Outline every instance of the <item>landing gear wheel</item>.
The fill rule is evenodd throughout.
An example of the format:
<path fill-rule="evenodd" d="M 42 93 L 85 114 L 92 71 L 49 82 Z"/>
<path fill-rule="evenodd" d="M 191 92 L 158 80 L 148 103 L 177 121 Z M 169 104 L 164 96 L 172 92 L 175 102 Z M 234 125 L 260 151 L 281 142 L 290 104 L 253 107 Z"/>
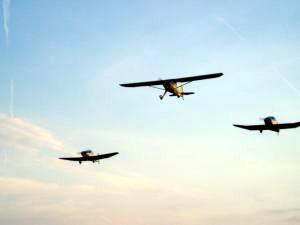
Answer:
<path fill-rule="evenodd" d="M 164 94 L 159 96 L 162 101 L 165 96 L 167 92 L 166 90 L 164 93 Z"/>

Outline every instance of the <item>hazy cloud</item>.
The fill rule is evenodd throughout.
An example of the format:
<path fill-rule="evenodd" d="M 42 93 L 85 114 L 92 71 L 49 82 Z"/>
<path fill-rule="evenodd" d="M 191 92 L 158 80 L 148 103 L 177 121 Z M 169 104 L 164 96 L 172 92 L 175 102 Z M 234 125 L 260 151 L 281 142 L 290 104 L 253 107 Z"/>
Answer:
<path fill-rule="evenodd" d="M 0 197 L 0 205 L 3 209 L 0 213 L 0 223 L 9 225 L 21 222 L 25 225 L 32 224 L 60 225 L 65 224 L 105 225 L 118 224 L 128 225 L 173 224 L 188 224 L 195 225 L 202 223 L 208 225 L 221 224 L 228 225 L 237 223 L 241 225 L 265 224 L 279 225 L 278 218 L 274 218 L 273 213 L 260 213 L 248 208 L 254 202 L 239 194 L 227 195 L 200 190 L 194 187 L 182 186 L 174 184 L 162 183 L 143 177 L 126 177 L 100 173 L 72 167 L 79 178 L 77 182 L 64 184 L 14 177 L 0 177 L 1 192 Z M 297 224 L 297 219 L 295 218 L 290 224 Z M 90 182 L 85 182 L 80 179 L 85 179 Z M 77 173 L 79 169 L 83 173 Z"/>
<path fill-rule="evenodd" d="M 10 88 L 10 115 L 13 119 L 14 115 L 14 81 L 15 80 L 11 79 Z"/>
<path fill-rule="evenodd" d="M 300 208 L 289 208 L 285 209 L 276 209 L 268 211 L 270 213 L 279 214 L 294 213 L 300 213 Z"/>
<path fill-rule="evenodd" d="M 38 153 L 41 149 L 59 151 L 63 150 L 63 143 L 55 137 L 49 131 L 21 118 L 12 118 L 6 114 L 0 113 L 0 147 L 3 149 L 20 151 L 28 153 Z"/>
<path fill-rule="evenodd" d="M 224 204 L 217 203 L 217 196 L 213 197 L 206 193 L 202 193 L 194 189 L 186 191 L 177 186 L 171 186 L 161 185 L 152 181 L 146 183 L 138 179 L 128 179 L 131 185 L 123 184 L 124 180 L 120 179 L 115 181 L 110 188 L 104 188 L 100 185 L 94 184 L 59 184 L 31 179 L 27 179 L 14 177 L 2 177 L 0 180 L 1 189 L 0 200 L 0 207 L 4 209 L 0 213 L 0 223 L 13 224 L 17 221 L 23 221 L 23 224 L 32 224 L 32 221 L 37 221 L 41 224 L 80 224 L 91 225 L 99 224 L 103 225 L 118 224 L 130 225 L 134 224 L 138 225 L 163 224 L 182 224 L 186 222 L 190 224 L 194 224 L 201 219 L 206 219 L 212 216 L 217 212 L 222 212 Z M 226 204 L 233 204 L 233 202 L 229 201 Z"/>

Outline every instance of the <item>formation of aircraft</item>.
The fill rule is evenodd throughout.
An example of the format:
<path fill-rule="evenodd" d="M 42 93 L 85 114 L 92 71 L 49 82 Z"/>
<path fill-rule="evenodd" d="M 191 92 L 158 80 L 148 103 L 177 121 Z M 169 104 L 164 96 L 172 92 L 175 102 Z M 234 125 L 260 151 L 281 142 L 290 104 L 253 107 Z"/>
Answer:
<path fill-rule="evenodd" d="M 184 86 L 194 81 L 208 79 L 217 78 L 223 75 L 223 73 L 216 73 L 212 74 L 202 75 L 186 77 L 169 79 L 152 81 L 141 82 L 120 84 L 120 86 L 127 87 L 144 87 L 146 86 L 156 88 L 164 91 L 164 93 L 163 94 L 159 96 L 162 101 L 163 99 L 167 93 L 167 92 L 171 93 L 170 96 L 175 96 L 179 98 L 182 97 L 183 99 L 185 95 L 190 95 L 195 93 L 193 92 L 184 92 L 183 87 Z M 159 88 L 155 86 L 162 85 L 163 87 L 164 88 Z"/>
<path fill-rule="evenodd" d="M 261 134 L 264 130 L 268 130 L 273 131 L 279 133 L 281 129 L 289 129 L 296 128 L 300 126 L 300 122 L 288 123 L 283 123 L 279 124 L 275 117 L 271 116 L 270 116 L 263 119 L 264 123 L 265 124 L 259 125 L 240 125 L 234 124 L 234 126 L 240 128 L 249 130 L 254 131 L 260 131 Z"/>
<path fill-rule="evenodd" d="M 182 87 L 194 81 L 200 80 L 217 78 L 223 75 L 223 73 L 213 73 L 215 74 L 210 74 L 194 76 L 178 78 L 169 79 L 153 81 L 147 81 L 143 82 L 131 83 L 120 84 L 120 86 L 127 87 L 143 87 L 147 86 L 160 89 L 165 92 L 159 96 L 162 101 L 167 92 L 171 93 L 170 96 L 175 96 L 179 98 L 182 97 L 183 99 L 185 95 L 190 95 L 195 93 L 193 92 L 185 92 Z M 244 125 L 232 124 L 236 127 L 253 131 L 260 131 L 261 134 L 265 130 L 273 131 L 279 133 L 281 129 L 289 129 L 296 128 L 300 126 L 300 122 L 288 123 L 283 123 L 279 124 L 275 117 L 269 116 L 270 117 L 263 118 L 264 124 L 258 125 Z M 99 154 L 95 155 L 92 150 L 86 150 L 81 152 L 80 151 L 81 157 L 70 157 L 58 158 L 63 160 L 76 161 L 80 164 L 84 161 L 90 161 L 94 163 L 106 158 L 109 158 L 120 153 L 115 152 L 103 154 Z M 162 84 L 163 88 L 155 87 Z"/>
<path fill-rule="evenodd" d="M 84 161 L 90 161 L 94 163 L 97 162 L 99 163 L 101 159 L 109 158 L 120 153 L 116 152 L 115 152 L 103 154 L 99 154 L 95 155 L 92 150 L 86 150 L 81 152 L 80 151 L 81 157 L 71 157 L 59 158 L 59 159 L 72 161 L 76 161 L 80 164 Z"/>

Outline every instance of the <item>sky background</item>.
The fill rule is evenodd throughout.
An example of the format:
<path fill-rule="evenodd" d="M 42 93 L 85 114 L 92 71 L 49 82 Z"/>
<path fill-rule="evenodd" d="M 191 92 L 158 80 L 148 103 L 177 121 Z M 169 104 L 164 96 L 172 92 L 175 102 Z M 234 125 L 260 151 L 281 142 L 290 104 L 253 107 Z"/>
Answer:
<path fill-rule="evenodd" d="M 298 0 L 208 1 L 87 1 L 26 1 L 2 0 L 0 42 L 0 224 L 13 225 L 61 225 L 65 224 L 100 225 L 120 224 L 125 225 L 215 225 L 219 224 L 226 225 L 296 225 L 300 224 L 300 130 L 283 130 L 279 136 L 272 132 L 250 132 L 232 127 L 232 123 L 245 124 L 263 123 L 258 118 L 274 115 L 280 122 L 294 122 L 300 120 L 300 63 L 300 5 Z M 211 73 L 223 72 L 224 76 L 218 79 L 195 82 L 185 87 L 185 91 L 196 91 L 195 95 L 187 96 L 184 100 L 173 98 L 158 99 L 161 91 L 149 88 L 131 89 L 122 88 L 117 84 L 122 83 Z M 89 163 L 78 164 L 56 159 L 63 156 L 72 156 L 85 149 L 91 149 L 100 153 L 119 151 L 119 155 L 103 161 L 101 165 Z"/>

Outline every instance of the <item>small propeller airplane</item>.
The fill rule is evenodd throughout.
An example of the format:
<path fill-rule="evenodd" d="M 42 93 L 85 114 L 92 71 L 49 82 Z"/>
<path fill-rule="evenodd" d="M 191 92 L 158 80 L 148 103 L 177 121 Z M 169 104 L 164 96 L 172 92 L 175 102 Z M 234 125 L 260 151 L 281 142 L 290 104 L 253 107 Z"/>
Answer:
<path fill-rule="evenodd" d="M 163 99 L 167 93 L 167 92 L 171 93 L 170 96 L 175 96 L 179 98 L 182 97 L 184 100 L 184 95 L 188 95 L 195 94 L 194 92 L 184 92 L 183 90 L 183 86 L 194 81 L 208 79 L 217 78 L 223 75 L 223 73 L 216 73 L 212 74 L 202 75 L 188 77 L 169 79 L 153 81 L 150 81 L 134 83 L 130 83 L 120 84 L 120 86 L 127 87 L 141 87 L 148 86 L 154 88 L 159 89 L 164 91 L 163 95 L 159 96 L 162 101 Z M 154 87 L 158 85 L 162 85 L 163 87 L 164 88 Z M 178 84 L 178 82 L 183 84 Z"/>
<path fill-rule="evenodd" d="M 272 116 L 261 119 L 263 120 L 265 124 L 261 125 L 238 125 L 234 124 L 234 126 L 240 128 L 249 130 L 260 131 L 261 134 L 264 130 L 268 130 L 276 132 L 279 134 L 281 128 L 282 129 L 289 129 L 296 128 L 300 126 L 300 122 L 291 123 L 287 123 L 279 124 L 276 119 L 276 118 Z"/>
<path fill-rule="evenodd" d="M 102 159 L 109 158 L 120 153 L 116 152 L 103 154 L 99 154 L 95 155 L 92 150 L 86 150 L 79 153 L 80 155 L 81 153 L 82 157 L 72 157 L 60 158 L 58 159 L 73 161 L 78 161 L 80 165 L 82 162 L 83 161 L 90 161 L 94 163 L 96 162 L 100 163 L 101 158 Z"/>

